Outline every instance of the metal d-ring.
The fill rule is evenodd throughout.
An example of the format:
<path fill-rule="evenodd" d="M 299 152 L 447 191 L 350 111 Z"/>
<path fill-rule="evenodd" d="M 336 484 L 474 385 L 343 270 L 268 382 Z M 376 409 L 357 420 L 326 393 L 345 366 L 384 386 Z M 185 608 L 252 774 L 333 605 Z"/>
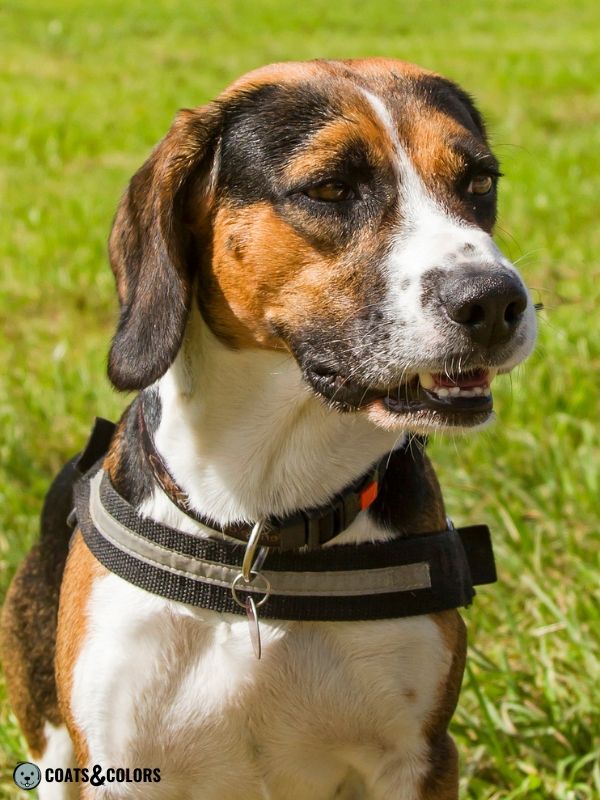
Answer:
<path fill-rule="evenodd" d="M 265 519 L 256 522 L 249 537 L 243 560 L 241 573 L 245 579 L 246 583 L 250 583 L 254 564 L 254 560 L 256 551 L 260 538 L 265 526 Z"/>
<path fill-rule="evenodd" d="M 264 591 L 257 587 L 251 587 L 260 592 L 264 592 L 264 596 L 259 601 L 255 603 L 256 608 L 261 607 L 268 599 L 271 593 L 271 585 L 269 580 L 263 575 L 252 571 L 251 576 L 249 581 L 244 577 L 243 573 L 239 573 L 232 582 L 231 589 L 232 596 L 235 602 L 241 607 L 246 608 L 246 601 L 242 601 L 238 594 L 238 583 L 243 580 L 247 587 L 252 585 L 256 578 L 262 579 L 264 583 Z M 243 589 L 241 590 L 250 591 L 250 589 Z"/>

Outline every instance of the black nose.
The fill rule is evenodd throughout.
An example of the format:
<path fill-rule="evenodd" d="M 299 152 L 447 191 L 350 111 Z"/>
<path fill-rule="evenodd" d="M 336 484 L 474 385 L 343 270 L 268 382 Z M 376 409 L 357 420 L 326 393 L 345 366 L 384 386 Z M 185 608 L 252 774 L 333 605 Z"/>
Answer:
<path fill-rule="evenodd" d="M 507 271 L 477 270 L 451 277 L 442 284 L 439 297 L 450 319 L 460 324 L 474 342 L 488 347 L 504 343 L 509 339 L 526 309 L 528 300 L 525 288 L 518 277 Z"/>

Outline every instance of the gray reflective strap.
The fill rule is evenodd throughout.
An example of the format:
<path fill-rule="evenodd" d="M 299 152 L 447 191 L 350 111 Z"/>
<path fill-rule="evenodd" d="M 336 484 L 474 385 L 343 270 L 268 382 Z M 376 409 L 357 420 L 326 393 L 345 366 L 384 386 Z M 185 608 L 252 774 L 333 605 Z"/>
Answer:
<path fill-rule="evenodd" d="M 261 574 L 270 581 L 272 594 L 286 596 L 351 596 L 384 594 L 430 588 L 431 578 L 428 562 L 417 562 L 411 564 L 372 569 L 317 572 L 292 572 L 261 570 Z M 151 541 L 129 529 L 112 516 L 102 504 L 100 496 L 100 485 L 104 473 L 100 469 L 90 481 L 90 493 L 89 508 L 91 519 L 97 531 L 115 547 L 141 562 L 190 579 L 226 588 L 230 588 L 240 570 L 239 566 L 222 564 L 200 559 L 171 550 Z M 247 591 L 254 591 L 261 595 L 262 584 L 258 584 L 256 590 L 249 586 Z"/>
<path fill-rule="evenodd" d="M 303 596 L 341 596 L 372 595 L 431 588 L 429 565 L 426 561 L 393 567 L 345 571 L 315 572 L 271 572 L 265 569 L 261 573 L 271 582 L 272 594 Z"/>

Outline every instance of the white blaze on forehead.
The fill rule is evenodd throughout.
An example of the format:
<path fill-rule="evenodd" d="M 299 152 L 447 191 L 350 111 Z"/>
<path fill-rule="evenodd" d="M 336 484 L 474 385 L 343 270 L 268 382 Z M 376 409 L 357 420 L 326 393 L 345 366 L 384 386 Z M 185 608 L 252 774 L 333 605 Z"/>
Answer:
<path fill-rule="evenodd" d="M 364 90 L 364 93 L 390 138 L 393 144 L 397 160 L 393 165 L 398 176 L 398 190 L 403 202 L 402 212 L 404 220 L 409 222 L 422 211 L 427 209 L 430 213 L 447 214 L 428 192 L 413 163 L 407 151 L 401 143 L 398 135 L 397 128 L 388 109 L 382 100 L 371 92 Z"/>

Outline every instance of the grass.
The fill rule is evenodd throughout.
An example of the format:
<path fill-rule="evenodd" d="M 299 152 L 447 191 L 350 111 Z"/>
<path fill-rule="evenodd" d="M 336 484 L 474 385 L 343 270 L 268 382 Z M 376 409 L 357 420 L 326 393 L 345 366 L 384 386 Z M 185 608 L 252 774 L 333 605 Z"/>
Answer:
<path fill-rule="evenodd" d="M 0 594 L 36 535 L 41 499 L 53 473 L 82 443 L 94 414 L 115 417 L 127 400 L 113 393 L 105 377 L 105 355 L 117 308 L 104 243 L 117 200 L 126 181 L 165 130 L 177 107 L 201 104 L 239 74 L 262 63 L 282 59 L 386 54 L 412 60 L 451 76 L 479 98 L 507 177 L 503 179 L 498 242 L 519 265 L 536 298 L 545 304 L 536 354 L 511 378 L 498 383 L 498 425 L 478 437 L 461 442 L 439 438 L 431 446 L 451 513 L 457 522 L 487 521 L 493 529 L 501 582 L 482 589 L 467 617 L 471 643 L 469 665 L 453 729 L 462 757 L 462 797 L 480 800 L 580 800 L 600 797 L 599 730 L 598 498 L 600 494 L 598 446 L 600 231 L 596 217 L 600 161 L 600 54 L 595 33 L 600 25 L 600 8 L 595 0 L 480 3 L 421 0 L 324 3 L 312 0 L 286 5 L 270 0 L 166 0 L 154 1 L 4 0 L 0 6 L 0 84 L 2 103 L 0 190 L 0 332 L 4 367 L 0 379 Z M 25 757 L 25 746 L 0 690 L 0 798 L 21 798 L 10 779 L 16 761 Z"/>

